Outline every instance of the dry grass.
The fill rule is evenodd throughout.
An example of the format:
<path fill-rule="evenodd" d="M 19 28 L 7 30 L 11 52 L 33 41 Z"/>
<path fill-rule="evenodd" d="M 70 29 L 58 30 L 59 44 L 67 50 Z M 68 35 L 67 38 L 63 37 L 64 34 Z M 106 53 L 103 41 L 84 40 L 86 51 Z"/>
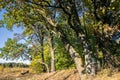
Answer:
<path fill-rule="evenodd" d="M 2 71 L 0 71 L 0 80 L 13 80 L 18 77 L 21 77 L 21 73 L 27 70 L 30 70 L 27 68 L 4 68 L 4 70 Z"/>
<path fill-rule="evenodd" d="M 4 71 L 4 67 L 2 66 L 0 66 L 0 72 L 3 72 Z"/>
<path fill-rule="evenodd" d="M 110 70 L 109 69 L 105 69 L 98 73 L 97 77 L 96 75 L 96 80 L 120 80 L 120 72 L 112 72 L 112 74 L 110 74 Z"/>
<path fill-rule="evenodd" d="M 36 74 L 30 73 L 23 75 L 21 75 L 21 73 L 26 71 L 30 69 L 27 68 L 6 68 L 2 71 L 0 71 L 0 80 L 79 80 L 79 76 L 77 70 L 74 69 L 62 70 L 51 73 L 46 73 Z M 107 70 L 103 70 L 103 71 L 98 73 L 98 74 L 95 78 L 94 80 L 120 80 L 120 72 L 113 72 L 115 73 L 111 76 L 108 76 L 109 71 Z M 86 78 L 86 79 L 83 80 L 90 80 Z"/>

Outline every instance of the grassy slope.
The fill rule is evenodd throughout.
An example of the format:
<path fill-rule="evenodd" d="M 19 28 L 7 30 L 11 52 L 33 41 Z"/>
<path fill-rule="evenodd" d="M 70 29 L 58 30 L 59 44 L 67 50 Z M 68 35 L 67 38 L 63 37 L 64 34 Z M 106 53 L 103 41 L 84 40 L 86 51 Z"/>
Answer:
<path fill-rule="evenodd" d="M 23 75 L 21 75 L 21 72 L 27 71 L 29 69 L 19 68 L 13 68 L 9 69 L 4 69 L 4 70 L 0 72 L 0 80 L 79 80 L 79 76 L 78 75 L 77 70 L 74 69 L 64 70 L 57 71 L 53 73 L 48 73 L 34 74 L 30 73 Z M 109 77 L 108 75 L 107 77 L 107 72 L 108 74 L 107 70 L 105 70 L 101 72 L 95 77 L 95 80 L 120 80 L 120 72 L 115 73 L 115 71 L 113 75 Z M 87 80 L 86 78 L 85 80 Z"/>

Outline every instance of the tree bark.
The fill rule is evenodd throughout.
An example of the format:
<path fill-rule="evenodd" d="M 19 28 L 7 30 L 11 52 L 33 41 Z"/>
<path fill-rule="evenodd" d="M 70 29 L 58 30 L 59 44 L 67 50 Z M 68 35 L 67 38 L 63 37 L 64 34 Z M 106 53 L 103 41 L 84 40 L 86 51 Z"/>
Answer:
<path fill-rule="evenodd" d="M 44 63 L 45 63 L 44 56 L 44 34 L 41 30 L 41 37 L 40 35 L 41 41 L 41 55 L 40 53 L 41 57 L 41 62 Z M 43 72 L 46 72 L 46 69 L 44 64 L 42 64 Z"/>
<path fill-rule="evenodd" d="M 63 10 L 68 16 L 68 23 L 72 29 L 76 32 L 76 34 L 78 37 L 82 46 L 84 55 L 85 55 L 86 70 L 86 71 L 91 77 L 95 76 L 95 66 L 94 62 L 93 53 L 91 49 L 91 48 L 88 38 L 87 39 L 88 35 L 87 36 L 86 31 L 84 27 L 82 26 L 81 25 L 79 18 L 78 12 L 76 7 L 76 3 L 73 1 L 68 4 L 68 5 L 70 9 L 66 8 L 64 5 L 64 3 L 60 3 L 60 5 Z"/>
<path fill-rule="evenodd" d="M 56 26 L 57 31 L 61 33 L 61 36 L 60 37 L 62 41 L 64 44 L 66 51 L 68 51 L 68 52 L 73 60 L 74 60 L 75 64 L 79 74 L 80 80 L 83 80 L 83 76 L 82 73 L 83 69 L 82 64 L 82 60 L 79 54 L 79 53 L 76 52 L 76 51 L 70 43 L 68 39 L 67 40 L 66 35 L 62 29 L 58 26 L 57 28 Z"/>
<path fill-rule="evenodd" d="M 88 41 L 86 37 L 87 37 L 87 36 L 83 27 L 82 28 L 80 22 L 79 17 L 76 10 L 75 4 L 71 3 L 73 4 L 67 5 L 70 6 L 68 7 L 72 9 L 68 10 L 68 8 L 64 8 L 66 7 L 62 6 L 62 4 L 65 5 L 63 4 L 65 3 L 60 3 L 60 7 L 63 11 L 64 12 L 68 15 L 68 23 L 73 30 L 75 31 L 77 35 L 80 40 L 80 42 L 83 47 L 83 51 L 86 58 L 86 59 L 85 61 L 88 69 L 88 66 L 91 66 L 90 70 L 91 71 L 90 74 L 95 74 L 95 73 L 94 69 L 95 70 L 92 66 L 93 66 L 91 61 L 92 61 L 94 60 L 90 58 L 92 58 L 91 53 L 92 55 L 91 51 L 92 52 L 89 47 L 91 46 L 88 45 Z M 76 54 L 73 52 L 73 53 L 71 52 L 69 53 L 75 62 L 76 66 L 80 76 L 80 79 L 82 80 L 81 75 L 82 77 L 82 70 L 83 70 L 81 66 L 82 64 L 81 58 L 77 57 L 72 57 L 71 53 L 72 54 Z M 58 28 L 58 26 L 49 16 L 47 17 L 43 9 L 41 12 L 41 10 L 37 10 L 48 22 L 52 27 Z M 62 40 L 65 45 L 65 47 L 69 44 L 70 46 L 70 44 L 67 39 L 64 39 L 67 37 L 61 37 Z M 60 32 L 63 36 L 64 35 L 62 31 Z M 70 48 L 70 52 L 71 50 L 73 48 Z"/>
<path fill-rule="evenodd" d="M 51 72 L 54 72 L 56 70 L 55 65 L 55 53 L 53 43 L 53 35 L 54 34 L 50 33 L 49 42 L 50 49 L 51 59 Z"/>
<path fill-rule="evenodd" d="M 85 64 L 86 68 L 85 66 L 86 72 L 88 74 L 90 75 L 88 76 L 94 77 L 96 72 L 95 71 L 95 61 L 93 57 L 92 58 L 93 53 L 91 49 L 91 47 L 88 43 L 85 38 L 85 35 L 80 33 L 79 32 L 78 36 L 81 42 L 83 48 L 83 52 L 85 57 Z"/>
<path fill-rule="evenodd" d="M 66 50 L 67 50 L 74 61 L 79 74 L 80 78 L 80 80 L 83 80 L 82 72 L 83 70 L 82 63 L 82 59 L 80 57 L 79 53 L 77 53 L 73 47 L 68 43 L 65 43 L 65 46 Z"/>
<path fill-rule="evenodd" d="M 61 1 L 60 3 L 59 1 L 59 6 L 63 11 L 64 13 L 68 15 L 68 23 L 70 26 L 76 33 L 78 37 L 83 48 L 83 52 L 85 56 L 86 70 L 86 72 L 92 76 L 95 76 L 95 72 L 96 74 L 95 69 L 95 61 L 93 57 L 93 53 L 88 39 L 87 37 L 89 36 L 85 33 L 87 33 L 86 29 L 82 26 L 81 25 L 79 18 L 78 12 L 76 6 L 76 2 L 74 0 L 72 1 L 68 1 L 68 4 L 65 4 L 65 3 Z M 50 21 L 54 22 L 51 20 L 50 20 Z M 56 26 L 56 24 L 53 25 Z M 64 41 L 63 39 L 62 41 Z"/>

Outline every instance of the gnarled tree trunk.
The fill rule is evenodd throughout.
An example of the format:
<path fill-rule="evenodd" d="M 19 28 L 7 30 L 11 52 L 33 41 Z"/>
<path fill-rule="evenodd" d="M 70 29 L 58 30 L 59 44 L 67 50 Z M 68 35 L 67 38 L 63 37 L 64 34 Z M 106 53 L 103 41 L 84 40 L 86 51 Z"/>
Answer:
<path fill-rule="evenodd" d="M 76 6 L 76 2 L 74 1 L 69 1 L 67 5 L 68 7 L 69 5 L 69 9 L 64 6 L 64 3 L 60 3 L 60 7 L 64 10 L 62 11 L 65 12 L 68 16 L 68 23 L 70 26 L 76 33 L 79 39 L 83 49 L 83 52 L 85 56 L 86 70 L 86 71 L 91 77 L 95 76 L 95 68 L 94 59 L 92 55 L 93 55 L 93 52 L 92 52 L 90 44 L 87 38 L 89 36 L 85 33 L 87 33 L 85 28 L 83 26 L 82 27 L 79 19 L 78 12 Z"/>
<path fill-rule="evenodd" d="M 57 27 L 58 32 L 62 33 L 61 34 L 60 39 L 61 37 L 61 39 L 64 44 L 66 51 L 68 51 L 68 52 L 73 60 L 74 60 L 75 64 L 79 74 L 80 80 L 83 80 L 82 77 L 83 79 L 82 74 L 83 69 L 82 64 L 82 60 L 79 54 L 79 53 L 76 52 L 76 51 L 70 43 L 68 39 L 67 40 L 66 35 L 63 30 L 59 27 Z"/>
<path fill-rule="evenodd" d="M 83 80 L 82 72 L 83 70 L 82 63 L 82 59 L 80 57 L 79 53 L 77 53 L 75 49 L 68 43 L 66 43 L 65 46 L 66 50 L 67 50 L 74 61 L 79 74 L 80 78 L 80 80 Z"/>

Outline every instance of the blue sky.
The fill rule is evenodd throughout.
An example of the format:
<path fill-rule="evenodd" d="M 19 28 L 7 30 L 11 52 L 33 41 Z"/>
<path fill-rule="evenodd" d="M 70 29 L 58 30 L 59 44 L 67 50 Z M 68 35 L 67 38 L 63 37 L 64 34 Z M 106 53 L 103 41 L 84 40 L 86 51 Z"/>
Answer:
<path fill-rule="evenodd" d="M 23 32 L 23 28 L 22 27 L 20 28 L 21 27 L 18 28 L 14 26 L 13 30 L 9 31 L 11 30 L 8 30 L 4 27 L 0 28 L 0 48 L 4 47 L 4 43 L 6 42 L 8 38 L 13 38 L 14 37 L 14 33 L 22 33 Z M 3 18 L 3 14 L 7 13 L 6 12 L 5 10 L 1 10 L 0 13 L 0 20 L 4 19 Z"/>
<path fill-rule="evenodd" d="M 23 28 L 23 27 L 16 28 L 18 27 L 14 26 L 13 25 L 13 29 L 11 31 L 6 29 L 5 27 L 1 27 L 0 30 L 0 48 L 4 47 L 4 45 L 8 38 L 13 38 L 14 37 L 14 33 L 22 33 L 24 29 Z M 11 61 L 9 60 L 7 61 L 3 59 L 0 59 L 0 63 L 9 62 L 20 62 L 29 64 L 31 62 L 28 60 L 25 61 L 21 60 L 15 60 Z M 3 18 L 3 14 L 7 13 L 6 12 L 5 10 L 0 10 L 0 20 L 4 19 Z"/>
<path fill-rule="evenodd" d="M 8 38 L 13 38 L 14 37 L 14 33 L 22 33 L 23 32 L 23 28 L 20 28 L 14 27 L 12 31 L 10 31 L 3 27 L 4 28 L 0 28 L 0 48 L 4 47 L 4 43 L 6 42 Z"/>

